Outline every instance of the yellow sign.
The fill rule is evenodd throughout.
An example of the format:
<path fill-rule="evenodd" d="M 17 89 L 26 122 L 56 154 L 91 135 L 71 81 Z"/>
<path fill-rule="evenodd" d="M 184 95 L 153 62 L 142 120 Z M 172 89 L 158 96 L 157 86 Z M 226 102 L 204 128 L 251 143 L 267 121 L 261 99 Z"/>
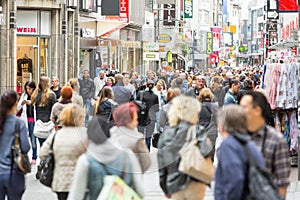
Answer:
<path fill-rule="evenodd" d="M 170 43 L 168 42 L 172 41 L 172 37 L 170 35 L 166 34 L 159 34 L 157 37 L 157 41 L 161 43 Z"/>

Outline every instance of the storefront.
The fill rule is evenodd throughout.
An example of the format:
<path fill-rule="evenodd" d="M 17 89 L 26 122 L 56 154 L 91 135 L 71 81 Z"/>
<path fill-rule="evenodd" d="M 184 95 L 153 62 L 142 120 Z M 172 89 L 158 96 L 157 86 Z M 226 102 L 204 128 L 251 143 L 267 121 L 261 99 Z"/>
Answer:
<path fill-rule="evenodd" d="M 29 80 L 38 80 L 42 76 L 51 76 L 51 11 L 31 10 L 17 10 L 17 42 L 16 49 L 17 83 L 17 88 L 18 92 L 22 92 L 24 84 Z"/>

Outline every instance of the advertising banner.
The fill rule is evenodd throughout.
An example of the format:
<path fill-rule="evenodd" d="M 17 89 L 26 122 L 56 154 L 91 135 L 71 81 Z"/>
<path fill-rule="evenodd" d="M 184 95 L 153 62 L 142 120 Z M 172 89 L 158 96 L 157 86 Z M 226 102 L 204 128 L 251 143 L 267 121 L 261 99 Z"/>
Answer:
<path fill-rule="evenodd" d="M 184 18 L 193 18 L 193 0 L 184 0 Z"/>
<path fill-rule="evenodd" d="M 175 24 L 176 24 L 174 19 L 176 18 L 175 5 L 176 4 L 164 4 L 163 18 L 164 19 L 163 24 L 163 25 L 170 26 L 175 26 Z"/>
<path fill-rule="evenodd" d="M 219 54 L 220 45 L 221 31 L 221 27 L 218 27 L 214 26 L 216 27 L 211 27 L 211 29 L 213 36 L 213 53 L 217 55 Z"/>
<path fill-rule="evenodd" d="M 120 21 L 128 23 L 129 21 L 129 0 L 120 0 Z"/>

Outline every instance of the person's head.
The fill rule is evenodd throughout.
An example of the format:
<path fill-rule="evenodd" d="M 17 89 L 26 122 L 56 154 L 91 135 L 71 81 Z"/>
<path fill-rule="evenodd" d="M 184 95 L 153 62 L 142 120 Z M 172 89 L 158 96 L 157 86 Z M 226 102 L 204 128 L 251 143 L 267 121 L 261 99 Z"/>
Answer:
<path fill-rule="evenodd" d="M 149 90 L 150 91 L 152 91 L 153 87 L 154 89 L 155 84 L 153 80 L 148 80 L 146 86 Z"/>
<path fill-rule="evenodd" d="M 160 73 L 161 77 L 167 76 L 166 75 L 167 73 L 165 72 L 167 71 L 162 69 Z"/>
<path fill-rule="evenodd" d="M 88 79 L 90 75 L 88 70 L 84 70 L 83 77 L 84 79 Z"/>
<path fill-rule="evenodd" d="M 246 114 L 243 108 L 238 105 L 230 104 L 231 105 L 226 105 L 218 111 L 217 115 L 218 127 L 219 130 L 222 135 L 229 134 L 237 132 L 238 133 L 246 133 L 247 131 L 247 125 Z"/>
<path fill-rule="evenodd" d="M 173 127 L 177 125 L 182 121 L 184 121 L 195 125 L 198 121 L 198 116 L 201 110 L 201 104 L 196 98 L 183 95 L 176 97 L 172 100 L 172 103 L 170 109 L 168 113 L 168 117 L 170 126 Z"/>
<path fill-rule="evenodd" d="M 240 84 L 239 80 L 233 79 L 229 79 L 229 88 L 233 94 L 237 94 L 239 92 L 240 88 Z"/>
<path fill-rule="evenodd" d="M 108 77 L 106 80 L 106 85 L 109 86 L 113 86 L 115 82 L 115 79 L 112 77 Z"/>
<path fill-rule="evenodd" d="M 100 101 L 106 99 L 113 99 L 114 97 L 113 91 L 111 87 L 110 87 L 104 86 L 106 87 L 103 87 L 100 93 Z"/>
<path fill-rule="evenodd" d="M 76 104 L 69 104 L 63 109 L 60 115 L 60 122 L 61 122 L 63 126 L 72 127 L 79 127 L 83 126 L 84 118 L 85 114 L 85 110 Z"/>
<path fill-rule="evenodd" d="M 202 76 L 198 76 L 197 75 L 195 84 L 196 88 L 200 91 L 203 87 L 204 88 L 206 84 L 206 81 L 204 77 Z"/>
<path fill-rule="evenodd" d="M 221 76 L 213 76 L 212 80 L 211 81 L 210 88 L 214 91 L 215 91 L 219 88 L 222 83 L 223 79 Z"/>
<path fill-rule="evenodd" d="M 181 90 L 178 88 L 169 88 L 167 94 L 167 100 L 166 98 L 167 102 L 169 102 L 176 97 L 181 95 Z"/>
<path fill-rule="evenodd" d="M 123 83 L 124 78 L 122 74 L 116 74 L 115 77 L 115 83 Z"/>
<path fill-rule="evenodd" d="M 244 84 L 243 88 L 247 90 L 253 90 L 253 81 L 250 79 L 246 79 L 244 80 Z"/>
<path fill-rule="evenodd" d="M 138 125 L 138 113 L 137 115 L 138 107 L 132 102 L 128 103 L 125 103 L 120 105 L 114 110 L 113 114 L 113 118 L 116 126 L 121 127 L 119 126 L 124 126 L 130 129 L 135 129 Z"/>
<path fill-rule="evenodd" d="M 121 75 L 123 75 L 123 81 L 124 85 L 128 85 L 130 81 L 130 74 L 127 72 L 125 72 Z"/>
<path fill-rule="evenodd" d="M 24 89 L 27 95 L 31 96 L 32 95 L 34 90 L 36 89 L 36 85 L 35 81 L 27 81 L 24 86 Z"/>
<path fill-rule="evenodd" d="M 79 82 L 77 78 L 72 78 L 74 79 L 70 79 L 67 85 L 71 87 L 74 91 L 79 92 L 80 86 Z"/>
<path fill-rule="evenodd" d="M 255 130 L 250 130 L 252 129 L 256 129 L 256 125 L 259 125 L 258 121 L 263 122 L 267 115 L 268 102 L 266 98 L 262 93 L 252 91 L 248 91 L 241 99 L 240 104 L 244 109 L 247 115 L 247 119 L 248 129 L 251 131 L 257 131 Z"/>
<path fill-rule="evenodd" d="M 33 92 L 31 100 L 32 100 L 32 104 L 35 105 L 39 91 L 40 92 L 42 93 L 41 99 L 41 102 L 39 106 L 43 107 L 47 105 L 49 101 L 50 93 L 51 95 L 50 88 L 50 78 L 43 76 L 42 76 L 39 81 L 38 87 Z"/>
<path fill-rule="evenodd" d="M 161 84 L 163 90 L 167 90 L 167 86 L 166 82 L 162 79 L 160 79 L 156 82 L 160 84 Z"/>
<path fill-rule="evenodd" d="M 61 98 L 60 102 L 71 102 L 72 98 L 73 92 L 72 88 L 69 86 L 65 86 L 61 89 L 60 94 L 61 94 Z"/>
<path fill-rule="evenodd" d="M 200 91 L 199 96 L 199 101 L 210 100 L 208 101 L 213 101 L 214 97 L 214 96 L 210 89 L 208 88 L 204 88 Z"/>
<path fill-rule="evenodd" d="M 52 76 L 52 86 L 55 88 L 59 86 L 59 79 L 58 78 L 54 76 L 53 78 Z"/>
<path fill-rule="evenodd" d="M 99 76 L 100 79 L 104 79 L 105 77 L 105 72 L 104 71 L 100 71 Z"/>
<path fill-rule="evenodd" d="M 11 90 L 8 90 L 3 93 L 0 100 L 0 134 L 2 133 L 4 126 L 4 125 L 7 115 L 12 113 L 16 111 L 18 100 L 18 95 L 15 91 Z"/>
<path fill-rule="evenodd" d="M 233 76 L 232 72 L 228 71 L 230 72 L 226 72 L 225 77 L 226 80 L 233 79 L 234 78 L 234 74 Z"/>
<path fill-rule="evenodd" d="M 153 78 L 153 74 L 151 70 L 147 71 L 146 75 L 148 79 L 152 79 Z"/>

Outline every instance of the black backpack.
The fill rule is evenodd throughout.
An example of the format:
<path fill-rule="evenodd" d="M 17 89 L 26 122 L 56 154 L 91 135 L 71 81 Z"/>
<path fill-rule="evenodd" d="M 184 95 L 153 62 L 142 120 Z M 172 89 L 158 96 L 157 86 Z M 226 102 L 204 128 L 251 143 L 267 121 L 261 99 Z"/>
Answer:
<path fill-rule="evenodd" d="M 278 190 L 277 186 L 274 182 L 272 175 L 266 168 L 263 168 L 257 165 L 250 151 L 247 147 L 246 145 L 248 140 L 240 136 L 240 135 L 236 133 L 232 135 L 242 144 L 244 151 L 245 152 L 249 162 L 248 164 L 248 168 L 245 187 L 243 197 L 246 200 L 284 200 L 284 197 L 281 196 Z M 264 140 L 265 142 L 265 137 Z"/>
<path fill-rule="evenodd" d="M 144 91 L 141 91 L 141 96 L 140 100 L 135 100 L 134 103 L 138 106 L 138 110 L 139 109 L 137 113 L 138 113 L 138 120 L 139 124 L 137 125 L 142 126 L 147 126 L 149 124 L 148 115 L 147 105 L 146 104 L 143 100 Z"/>

